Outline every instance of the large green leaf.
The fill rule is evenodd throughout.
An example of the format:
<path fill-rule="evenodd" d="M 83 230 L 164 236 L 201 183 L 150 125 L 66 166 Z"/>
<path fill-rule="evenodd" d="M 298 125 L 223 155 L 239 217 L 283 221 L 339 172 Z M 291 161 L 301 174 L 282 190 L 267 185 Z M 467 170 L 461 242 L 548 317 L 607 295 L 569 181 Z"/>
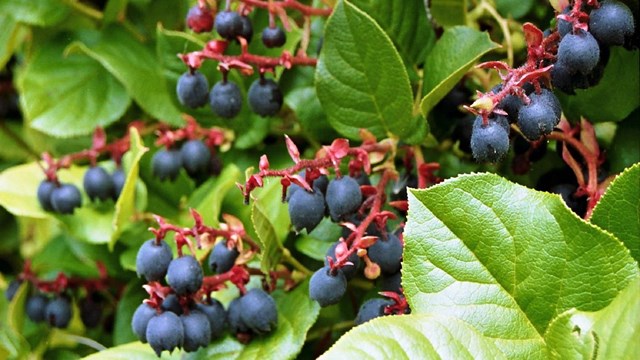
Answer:
<path fill-rule="evenodd" d="M 635 164 L 616 177 L 597 204 L 594 210 L 590 221 L 594 224 L 612 233 L 622 241 L 630 251 L 632 256 L 638 261 L 640 261 L 640 202 L 637 200 L 640 199 L 640 164 Z"/>
<path fill-rule="evenodd" d="M 75 42 L 70 46 L 70 50 L 79 50 L 100 63 L 116 78 L 122 83 L 131 97 L 148 113 L 157 118 L 172 125 L 179 125 L 183 123 L 180 112 L 175 106 L 172 100 L 173 92 L 169 91 L 160 66 L 153 52 L 136 39 L 128 32 L 119 26 L 114 25 L 104 29 L 96 45 L 89 45 L 83 42 Z"/>
<path fill-rule="evenodd" d="M 426 94 L 421 102 L 422 115 L 427 116 L 431 110 L 456 84 L 481 56 L 499 46 L 491 41 L 487 33 L 481 32 L 468 27 L 458 26 L 446 30 L 427 57 L 424 68 L 424 80 L 423 89 Z"/>
<path fill-rule="evenodd" d="M 437 313 L 456 317 L 468 323 L 484 336 L 494 339 L 495 344 L 506 356 L 519 358 L 542 353 L 544 332 L 556 316 L 572 308 L 584 311 L 597 311 L 608 305 L 623 288 L 639 273 L 636 263 L 619 240 L 575 216 L 557 196 L 528 189 L 492 174 L 462 175 L 426 190 L 412 190 L 409 199 L 409 214 L 406 228 L 403 273 L 403 287 L 413 313 Z"/>
<path fill-rule="evenodd" d="M 289 232 L 290 226 L 290 219 L 288 213 L 288 206 L 281 201 L 281 186 L 279 181 L 272 180 L 267 182 L 257 198 L 253 200 L 251 211 L 251 220 L 258 238 L 261 251 L 259 255 L 261 260 L 261 270 L 266 273 L 279 263 L 281 257 L 284 250 L 282 243 Z"/>
<path fill-rule="evenodd" d="M 123 290 L 118 302 L 115 314 L 113 337 L 114 336 L 114 345 L 122 345 L 129 342 L 138 340 L 136 336 L 133 332 L 131 323 L 133 315 L 135 311 L 144 299 L 148 298 L 148 294 L 141 288 L 144 283 L 141 279 L 135 278 L 129 282 Z"/>
<path fill-rule="evenodd" d="M 638 84 L 640 80 L 640 70 L 637 65 L 640 61 L 640 50 L 630 51 L 617 46 L 611 48 L 610 57 L 602 78 L 597 85 L 585 90 L 576 90 L 576 95 L 568 95 L 558 92 L 564 113 L 571 119 L 578 119 L 582 116 L 594 122 L 619 121 L 626 118 L 632 111 L 640 106 L 640 88 Z"/>
<path fill-rule="evenodd" d="M 512 17 L 516 19 L 520 18 L 527 14 L 531 9 L 534 3 L 534 0 L 495 0 L 497 10 L 505 17 Z"/>
<path fill-rule="evenodd" d="M 181 359 L 181 352 L 175 351 L 170 354 L 164 350 L 161 357 L 159 358 L 148 344 L 143 344 L 140 342 L 134 342 L 114 347 L 90 355 L 83 358 L 85 360 L 149 360 L 166 359 L 164 360 L 172 359 L 176 360 Z"/>
<path fill-rule="evenodd" d="M 69 12 L 69 7 L 60 0 L 4 0 L 0 2 L 0 14 L 9 14 L 18 21 L 26 24 L 40 26 L 50 26 L 58 23 L 64 19 Z"/>
<path fill-rule="evenodd" d="M 113 232 L 109 244 L 111 251 L 119 236 L 122 232 L 124 227 L 130 222 L 135 211 L 136 201 L 136 187 L 139 176 L 139 163 L 142 157 L 148 150 L 144 145 L 137 130 L 132 127 L 129 132 L 130 136 L 130 149 L 127 155 L 126 179 L 120 195 L 115 205 L 115 211 L 113 219 Z"/>
<path fill-rule="evenodd" d="M 377 359 L 381 360 L 390 359 L 507 359 L 497 346 L 493 344 L 492 339 L 485 338 L 476 330 L 465 322 L 452 317 L 422 314 L 421 315 L 386 316 L 374 319 L 360 326 L 356 327 L 338 340 L 331 349 L 318 359 L 322 360 L 356 358 L 362 360 Z"/>
<path fill-rule="evenodd" d="M 436 22 L 446 28 L 458 25 L 465 25 L 467 22 L 467 0 L 432 0 L 430 3 L 430 12 Z"/>
<path fill-rule="evenodd" d="M 200 213 L 206 223 L 213 227 L 218 225 L 223 200 L 227 193 L 235 189 L 235 185 L 241 178 L 242 174 L 238 167 L 233 164 L 228 164 L 223 170 L 214 180 L 206 183 L 194 191 L 188 202 L 188 207 L 193 208 Z"/>
<path fill-rule="evenodd" d="M 637 341 L 640 336 L 640 291 L 640 277 L 636 277 L 627 288 L 620 293 L 610 305 L 598 312 L 583 312 L 572 309 L 558 317 L 550 326 L 545 336 L 553 357 L 559 359 L 634 359 L 640 352 L 640 342 Z"/>
<path fill-rule="evenodd" d="M 17 83 L 24 117 L 30 122 L 32 127 L 47 134 L 59 137 L 68 137 L 91 133 L 98 126 L 105 127 L 120 118 L 129 105 L 130 99 L 122 85 L 95 60 L 79 54 L 63 55 L 67 42 L 64 37 L 44 43 L 36 49 L 20 72 Z"/>
<path fill-rule="evenodd" d="M 36 193 L 40 182 L 45 179 L 44 171 L 35 163 L 28 163 L 10 168 L 0 173 L 0 205 L 13 214 L 17 216 L 24 216 L 36 218 L 44 218 L 48 216 L 46 212 L 41 207 L 37 199 Z"/>
<path fill-rule="evenodd" d="M 404 60 L 410 65 L 422 64 L 428 52 L 435 41 L 435 32 L 426 15 L 425 2 L 421 0 L 387 1 L 365 0 L 352 0 L 353 4 L 357 6 L 373 18 L 386 33 L 393 42 Z"/>
<path fill-rule="evenodd" d="M 407 74 L 400 57 L 389 38 L 373 19 L 347 1 L 341 1 L 335 8 L 326 26 L 323 48 L 316 70 L 316 85 L 318 96 L 332 126 L 341 134 L 350 138 L 359 138 L 359 130 L 364 127 L 380 138 L 395 135 L 404 139 L 414 133 L 418 125 L 412 114 L 412 94 Z"/>
<path fill-rule="evenodd" d="M 27 32 L 25 28 L 18 23 L 9 13 L 4 13 L 0 10 L 0 26 L 3 30 L 0 33 L 0 68 L 4 68 L 7 62 L 8 62 L 17 46 L 26 35 Z"/>
<path fill-rule="evenodd" d="M 208 348 L 187 355 L 186 358 L 190 360 L 201 359 L 218 360 L 255 360 L 272 359 L 285 360 L 294 358 L 300 351 L 304 343 L 307 332 L 316 320 L 320 309 L 319 305 L 308 297 L 308 282 L 305 281 L 292 291 L 288 293 L 277 291 L 273 293 L 278 309 L 278 326 L 274 332 L 264 336 L 253 338 L 251 342 L 244 346 L 230 336 L 212 344 Z"/>

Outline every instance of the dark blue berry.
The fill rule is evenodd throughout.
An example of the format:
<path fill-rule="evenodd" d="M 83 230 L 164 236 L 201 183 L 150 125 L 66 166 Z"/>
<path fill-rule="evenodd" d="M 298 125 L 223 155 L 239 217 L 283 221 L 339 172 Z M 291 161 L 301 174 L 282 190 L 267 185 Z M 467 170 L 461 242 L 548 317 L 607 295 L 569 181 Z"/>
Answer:
<path fill-rule="evenodd" d="M 362 196 L 358 182 L 350 176 L 342 176 L 344 177 L 332 179 L 328 185 L 325 198 L 329 212 L 333 221 L 340 221 L 344 220 L 350 215 L 356 212 L 359 208 L 362 202 Z"/>
<path fill-rule="evenodd" d="M 325 210 L 325 198 L 320 190 L 315 186 L 313 193 L 302 189 L 293 192 L 288 201 L 288 210 L 292 224 L 296 232 L 300 232 L 305 228 L 309 234 L 321 221 L 324 216 Z"/>
<path fill-rule="evenodd" d="M 394 292 L 401 293 L 401 270 L 395 273 L 390 275 L 383 274 L 380 283 L 380 287 L 382 291 L 390 291 Z"/>
<path fill-rule="evenodd" d="M 587 205 L 585 196 L 581 198 L 574 196 L 577 189 L 575 185 L 566 183 L 562 183 L 554 186 L 550 190 L 550 192 L 555 193 L 561 196 L 566 205 L 575 213 L 582 218 L 586 209 L 586 205 Z"/>
<path fill-rule="evenodd" d="M 348 258 L 349 263 L 350 261 L 354 265 L 346 265 L 340 269 L 344 274 L 347 280 L 352 279 L 356 274 L 360 264 L 360 259 L 355 251 Z M 337 258 L 335 254 L 335 250 L 339 242 L 335 242 L 327 251 L 325 255 L 324 265 L 328 267 L 329 263 L 327 257 L 331 257 L 335 262 Z"/>
<path fill-rule="evenodd" d="M 277 84 L 273 80 L 261 78 L 254 81 L 250 87 L 248 94 L 248 98 L 250 107 L 253 112 L 264 117 L 265 116 L 272 116 L 278 113 L 283 103 L 283 96 Z"/>
<path fill-rule="evenodd" d="M 394 305 L 394 302 L 388 299 L 377 298 L 373 298 L 366 301 L 362 304 L 354 321 L 356 326 L 364 323 L 368 321 L 377 317 L 384 316 L 384 310 L 386 306 Z"/>
<path fill-rule="evenodd" d="M 115 194 L 115 186 L 112 177 L 104 168 L 97 166 L 88 169 L 85 173 L 83 180 L 83 185 L 85 192 L 92 201 L 98 199 L 102 201 L 113 198 Z"/>
<path fill-rule="evenodd" d="M 155 153 L 152 159 L 152 169 L 153 175 L 157 177 L 161 180 L 175 180 L 179 174 L 182 164 L 180 152 L 176 150 L 169 150 L 161 149 Z"/>
<path fill-rule="evenodd" d="M 242 33 L 243 28 L 243 24 L 240 16 L 237 12 L 229 11 L 221 11 L 216 15 L 215 20 L 215 28 L 219 35 L 224 38 L 228 40 L 234 39 Z"/>
<path fill-rule="evenodd" d="M 21 284 L 21 281 L 17 279 L 12 279 L 9 283 L 5 291 L 5 297 L 8 301 L 12 301 L 12 300 L 17 292 Z"/>
<path fill-rule="evenodd" d="M 220 81 L 215 84 L 211 90 L 209 98 L 211 108 L 214 113 L 221 117 L 229 119 L 238 115 L 242 107 L 242 95 L 240 90 L 235 83 L 228 81 Z"/>
<path fill-rule="evenodd" d="M 338 303 L 345 293 L 347 285 L 346 277 L 342 271 L 336 271 L 335 274 L 331 274 L 331 270 L 327 265 L 314 273 L 310 279 L 309 290 L 309 295 L 311 299 L 317 301 L 321 307 L 324 307 Z"/>
<path fill-rule="evenodd" d="M 557 29 L 561 38 L 568 34 L 572 32 L 573 28 L 573 27 L 572 23 L 562 19 L 557 19 Z M 571 11 L 572 6 L 568 6 L 560 13 L 566 15 Z"/>
<path fill-rule="evenodd" d="M 43 322 L 46 318 L 45 310 L 50 300 L 45 296 L 41 294 L 37 294 L 28 298 L 25 305 L 25 311 L 30 320 L 34 322 Z"/>
<path fill-rule="evenodd" d="M 171 312 L 166 312 L 153 316 L 148 322 L 146 332 L 146 339 L 159 358 L 163 350 L 171 352 L 177 347 L 182 347 L 184 340 L 184 328 L 179 316 Z"/>
<path fill-rule="evenodd" d="M 208 299 L 205 303 L 201 304 L 196 304 L 196 309 L 200 311 L 206 315 L 208 319 L 210 327 L 211 338 L 217 338 L 223 335 L 225 327 L 226 312 L 222 304 L 218 300 L 214 299 Z"/>
<path fill-rule="evenodd" d="M 198 348 L 207 346 L 211 340 L 211 329 L 208 317 L 203 313 L 197 310 L 193 310 L 188 313 L 180 316 L 184 331 L 183 349 L 188 352 L 196 351 Z"/>
<path fill-rule="evenodd" d="M 253 35 L 253 28 L 252 24 L 251 19 L 246 16 L 242 16 L 240 17 L 242 24 L 242 30 L 239 35 L 242 37 L 249 43 L 251 42 Z"/>
<path fill-rule="evenodd" d="M 189 255 L 190 256 L 182 256 L 171 261 L 167 271 L 167 281 L 170 287 L 179 295 L 195 293 L 202 286 L 203 278 L 203 272 L 202 268 L 198 262 L 194 257 Z"/>
<path fill-rule="evenodd" d="M 209 257 L 209 265 L 212 271 L 219 274 L 229 271 L 233 266 L 239 254 L 239 253 L 235 247 L 229 249 L 226 244 L 226 241 L 219 241 L 214 247 Z"/>
<path fill-rule="evenodd" d="M 201 140 L 189 140 L 183 144 L 180 150 L 181 163 L 190 176 L 195 176 L 202 173 L 205 173 L 209 166 L 211 156 L 211 152 Z"/>
<path fill-rule="evenodd" d="M 227 311 L 227 321 L 229 325 L 231 332 L 235 334 L 238 333 L 245 333 L 249 332 L 249 329 L 242 319 L 241 315 L 244 310 L 242 306 L 241 297 L 238 297 L 230 302 Z"/>
<path fill-rule="evenodd" d="M 150 239 L 143 243 L 137 254 L 136 261 L 136 269 L 138 276 L 144 276 L 147 281 L 160 281 L 165 277 L 169 265 L 173 258 L 172 252 L 166 242 L 161 240 L 158 245 L 155 239 Z"/>
<path fill-rule="evenodd" d="M 621 2 L 614 0 L 606 0 L 599 3 L 600 7 L 591 11 L 589 15 L 589 32 L 600 42 L 608 46 L 619 45 L 624 45 L 626 40 L 630 38 L 634 33 L 634 21 L 633 14 L 627 5 Z"/>
<path fill-rule="evenodd" d="M 150 319 L 156 315 L 156 310 L 147 304 L 143 302 L 136 310 L 133 315 L 132 320 L 132 329 L 137 338 L 142 342 L 145 343 L 147 342 L 146 333 L 148 324 Z"/>
<path fill-rule="evenodd" d="M 80 312 L 80 317 L 82 321 L 86 328 L 94 328 L 99 325 L 102 318 L 103 310 L 104 306 L 103 301 L 99 294 L 94 292 L 90 295 L 80 300 L 78 305 Z"/>
<path fill-rule="evenodd" d="M 53 206 L 51 202 L 51 195 L 56 188 L 57 187 L 55 183 L 47 180 L 43 180 L 39 185 L 37 191 L 37 197 L 40 204 L 42 208 L 46 211 L 54 211 Z"/>
<path fill-rule="evenodd" d="M 115 199 L 119 198 L 120 195 L 124 186 L 126 179 L 126 175 L 122 169 L 118 169 L 113 172 L 112 176 L 112 180 L 114 184 L 115 194 Z"/>
<path fill-rule="evenodd" d="M 59 328 L 66 328 L 70 321 L 72 316 L 72 312 L 71 305 L 68 299 L 64 297 L 58 297 L 48 302 L 45 308 L 45 318 L 51 326 Z"/>
<path fill-rule="evenodd" d="M 170 311 L 178 315 L 182 315 L 183 313 L 183 309 L 181 303 L 180 305 L 180 300 L 177 295 L 172 293 L 172 294 L 167 295 L 162 301 L 160 308 L 164 311 Z"/>
<path fill-rule="evenodd" d="M 551 104 L 543 97 L 536 96 L 533 93 L 530 97 L 531 101 L 529 104 L 521 109 L 518 120 L 518 126 L 525 137 L 532 141 L 538 140 L 541 136 L 549 134 L 558 123 L 560 119 L 556 114 Z"/>
<path fill-rule="evenodd" d="M 507 113 L 507 118 L 511 124 L 517 122 L 519 112 L 524 103 L 521 98 L 512 94 L 506 96 L 499 102 L 498 107 L 503 110 Z"/>
<path fill-rule="evenodd" d="M 240 298 L 242 311 L 239 313 L 244 324 L 252 331 L 257 334 L 262 334 L 269 333 L 277 327 L 278 321 L 278 314 L 276 304 L 272 297 L 261 289 L 255 289 L 255 288 L 248 291 L 245 295 Z"/>
<path fill-rule="evenodd" d="M 589 74 L 599 62 L 600 54 L 599 46 L 595 38 L 588 32 L 580 30 L 573 34 L 567 34 L 560 42 L 557 57 L 557 61 L 569 67 L 570 71 L 574 73 L 578 72 L 585 75 Z"/>
<path fill-rule="evenodd" d="M 497 162 L 503 158 L 507 153 L 509 148 L 509 141 L 508 120 L 503 116 L 499 115 L 488 119 L 486 126 L 481 116 L 477 116 L 474 121 L 470 143 L 473 156 L 478 162 Z"/>
<path fill-rule="evenodd" d="M 286 34 L 282 28 L 278 26 L 274 27 L 267 27 L 263 30 L 262 35 L 262 41 L 264 45 L 268 48 L 274 48 L 283 46 L 286 42 Z"/>
<path fill-rule="evenodd" d="M 379 265 L 382 273 L 389 274 L 394 274 L 400 270 L 403 248 L 402 244 L 397 236 L 389 232 L 386 239 L 382 238 L 378 238 L 374 244 L 368 248 L 368 255 L 371 260 Z"/>
<path fill-rule="evenodd" d="M 183 105 L 190 108 L 197 108 L 206 104 L 208 100 L 209 90 L 209 85 L 205 76 L 201 73 L 197 71 L 193 71 L 193 73 L 187 71 L 181 75 L 178 81 L 176 90 L 179 102 Z"/>
<path fill-rule="evenodd" d="M 61 186 L 54 189 L 51 194 L 51 202 L 53 209 L 57 212 L 61 214 L 73 214 L 75 209 L 81 206 L 82 202 L 82 196 L 80 192 L 76 186 L 72 184 L 61 184 Z"/>

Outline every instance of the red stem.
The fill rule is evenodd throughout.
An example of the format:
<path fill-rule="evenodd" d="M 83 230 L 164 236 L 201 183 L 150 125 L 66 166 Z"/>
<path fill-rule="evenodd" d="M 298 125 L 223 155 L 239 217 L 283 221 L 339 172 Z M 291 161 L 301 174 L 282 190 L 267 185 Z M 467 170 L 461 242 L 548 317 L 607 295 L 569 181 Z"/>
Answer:
<path fill-rule="evenodd" d="M 276 7 L 285 8 L 291 8 L 296 10 L 306 16 L 329 16 L 332 12 L 331 8 L 322 9 L 318 8 L 315 8 L 311 6 L 305 5 L 295 0 L 284 0 L 282 1 L 272 1 L 272 6 Z M 248 5 L 261 8 L 269 8 L 269 1 L 251 0 L 239 0 Z"/>

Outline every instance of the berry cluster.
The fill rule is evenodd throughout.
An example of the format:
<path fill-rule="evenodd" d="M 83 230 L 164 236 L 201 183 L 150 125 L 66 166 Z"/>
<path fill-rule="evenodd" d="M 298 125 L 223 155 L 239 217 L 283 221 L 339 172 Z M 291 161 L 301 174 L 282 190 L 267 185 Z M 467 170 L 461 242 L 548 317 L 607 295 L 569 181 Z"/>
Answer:
<path fill-rule="evenodd" d="M 196 225 L 191 229 L 183 229 L 167 223 L 157 216 L 160 228 L 154 231 L 156 237 L 143 243 L 136 256 L 136 268 L 138 275 L 149 281 L 145 288 L 150 295 L 136 310 L 132 319 L 132 329 L 138 338 L 152 347 L 159 357 L 163 350 L 173 351 L 176 347 L 191 352 L 208 345 L 212 339 L 219 338 L 227 328 L 241 340 L 248 341 L 252 336 L 269 333 L 277 326 L 278 318 L 276 303 L 270 294 L 257 287 L 247 291 L 244 285 L 248 282 L 251 269 L 244 264 L 236 264 L 243 242 L 250 245 L 247 255 L 255 251 L 255 246 L 247 236 L 241 226 L 223 225 L 227 230 L 210 228 L 202 224 L 201 216 L 192 210 Z M 210 269 L 217 275 L 205 276 L 200 262 L 192 255 L 182 254 L 182 247 L 186 245 L 193 250 L 193 244 L 189 237 L 196 239 L 199 247 L 208 245 L 200 241 L 211 238 L 224 237 L 213 248 L 208 259 Z M 230 303 L 226 311 L 220 302 L 211 296 L 213 292 L 224 287 L 227 280 L 237 286 L 242 295 Z M 174 258 L 170 247 L 163 239 L 169 231 L 176 232 L 176 242 L 179 256 Z M 160 285 L 165 279 L 168 286 Z"/>

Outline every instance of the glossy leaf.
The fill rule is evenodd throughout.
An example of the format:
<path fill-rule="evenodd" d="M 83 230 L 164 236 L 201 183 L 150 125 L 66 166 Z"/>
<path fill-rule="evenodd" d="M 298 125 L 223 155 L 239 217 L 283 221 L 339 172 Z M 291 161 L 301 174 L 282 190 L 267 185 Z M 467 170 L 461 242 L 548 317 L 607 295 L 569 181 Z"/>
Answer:
<path fill-rule="evenodd" d="M 0 68 L 4 68 L 18 44 L 19 44 L 26 34 L 26 29 L 22 26 L 8 13 L 3 13 L 0 11 L 0 26 L 3 30 L 0 34 Z M 2 5 L 0 5 L 1 10 Z"/>
<path fill-rule="evenodd" d="M 505 17 L 511 17 L 517 19 L 521 18 L 529 12 L 534 4 L 534 0 L 495 0 L 497 10 Z"/>
<path fill-rule="evenodd" d="M 408 78 L 400 57 L 389 38 L 373 19 L 347 1 L 341 1 L 335 8 L 326 26 L 323 48 L 316 70 L 316 85 L 318 96 L 331 124 L 339 133 L 350 138 L 359 138 L 359 129 L 365 128 L 380 138 L 391 135 L 395 135 L 402 138 L 407 137 L 415 131 L 417 125 L 412 115 L 412 94 Z"/>
<path fill-rule="evenodd" d="M 97 62 L 81 54 L 63 54 L 67 41 L 64 36 L 55 41 L 46 42 L 36 49 L 24 68 L 21 69 L 17 82 L 23 114 L 32 127 L 44 133 L 58 137 L 68 137 L 92 133 L 97 126 L 105 127 L 121 117 L 129 105 L 130 99 L 122 85 Z"/>
<path fill-rule="evenodd" d="M 637 200 L 640 199 L 640 164 L 635 164 L 616 177 L 599 201 L 594 210 L 590 221 L 601 228 L 610 232 L 620 239 L 630 251 L 632 256 L 640 262 L 640 202 Z"/>
<path fill-rule="evenodd" d="M 68 14 L 70 9 L 60 0 L 8 0 L 0 2 L 0 14 L 9 14 L 19 22 L 31 25 L 40 26 L 50 26 L 58 23 L 64 19 Z"/>
<path fill-rule="evenodd" d="M 622 291 L 609 306 L 597 312 L 583 312 L 572 309 L 561 315 L 551 324 L 545 335 L 553 358 L 562 359 L 634 359 L 640 351 L 640 344 L 637 340 L 640 336 L 640 299 L 638 295 L 640 291 L 640 277 L 636 277 L 627 288 Z"/>
<path fill-rule="evenodd" d="M 212 226 L 217 226 L 220 215 L 223 200 L 228 192 L 235 190 L 236 182 L 238 182 L 242 175 L 241 171 L 233 164 L 225 166 L 221 174 L 217 176 L 214 180 L 206 183 L 194 191 L 189 200 L 188 207 L 193 208 L 200 213 L 206 223 Z"/>
<path fill-rule="evenodd" d="M 160 66 L 153 53 L 124 29 L 115 25 L 104 29 L 98 42 L 94 45 L 89 45 L 82 42 L 74 42 L 69 51 L 80 51 L 97 61 L 115 77 L 120 81 L 130 95 L 147 113 L 172 125 L 181 125 L 183 121 L 179 111 L 172 102 L 173 92 L 169 91 Z"/>
<path fill-rule="evenodd" d="M 208 348 L 187 355 L 185 359 L 192 360 L 198 359 L 221 360 L 261 360 L 269 358 L 282 360 L 293 359 L 301 350 L 305 340 L 307 332 L 316 320 L 320 309 L 319 305 L 308 297 L 308 282 L 305 281 L 287 294 L 280 290 L 273 293 L 278 309 L 278 326 L 275 331 L 270 334 L 253 338 L 251 342 L 244 346 L 230 336 L 213 343 Z"/>
<path fill-rule="evenodd" d="M 41 168 L 35 163 L 28 163 L 21 165 L 15 166 L 0 173 L 0 205 L 13 214 L 17 216 L 26 216 L 34 218 L 44 218 L 49 215 L 43 210 L 38 202 L 36 194 L 40 182 L 46 178 Z"/>
<path fill-rule="evenodd" d="M 259 255 L 261 262 L 261 270 L 266 273 L 274 268 L 279 262 L 284 248 L 282 243 L 290 229 L 290 219 L 288 214 L 287 205 L 281 202 L 281 186 L 279 181 L 273 180 L 265 184 L 264 188 L 253 202 L 251 209 L 251 220 L 258 238 L 261 251 Z"/>
<path fill-rule="evenodd" d="M 409 213 L 404 240 L 403 287 L 413 313 L 437 313 L 456 317 L 468 323 L 484 336 L 495 339 L 495 343 L 507 357 L 542 355 L 544 349 L 543 334 L 556 316 L 572 308 L 584 311 L 597 311 L 608 305 L 639 273 L 637 266 L 625 247 L 613 236 L 577 218 L 556 195 L 538 192 L 509 182 L 493 174 L 462 175 L 423 191 L 411 190 L 409 198 Z"/>
<path fill-rule="evenodd" d="M 468 4 L 467 0 L 432 0 L 430 3 L 430 12 L 436 22 L 446 28 L 458 25 L 465 25 L 467 22 L 467 8 Z"/>
<path fill-rule="evenodd" d="M 161 357 L 159 359 L 151 347 L 147 344 L 143 344 L 140 342 L 134 342 L 110 348 L 106 350 L 98 352 L 83 358 L 85 360 L 141 360 L 174 359 L 176 360 L 181 359 L 181 355 L 180 351 L 175 351 L 171 354 L 166 351 L 163 352 Z"/>
<path fill-rule="evenodd" d="M 425 63 L 424 88 L 425 95 L 421 102 L 422 115 L 427 116 L 431 110 L 456 84 L 481 56 L 494 49 L 500 45 L 492 42 L 487 34 L 467 27 L 459 27 L 447 29 L 428 55 Z"/>
<path fill-rule="evenodd" d="M 576 89 L 576 95 L 567 95 L 557 91 L 565 114 L 569 119 L 578 119 L 582 116 L 594 122 L 619 121 L 626 118 L 631 112 L 640 106 L 640 89 L 637 85 L 640 81 L 640 69 L 636 66 L 640 61 L 640 50 L 629 51 L 621 47 L 611 47 L 610 57 L 601 80 L 597 85 L 585 90 Z"/>

